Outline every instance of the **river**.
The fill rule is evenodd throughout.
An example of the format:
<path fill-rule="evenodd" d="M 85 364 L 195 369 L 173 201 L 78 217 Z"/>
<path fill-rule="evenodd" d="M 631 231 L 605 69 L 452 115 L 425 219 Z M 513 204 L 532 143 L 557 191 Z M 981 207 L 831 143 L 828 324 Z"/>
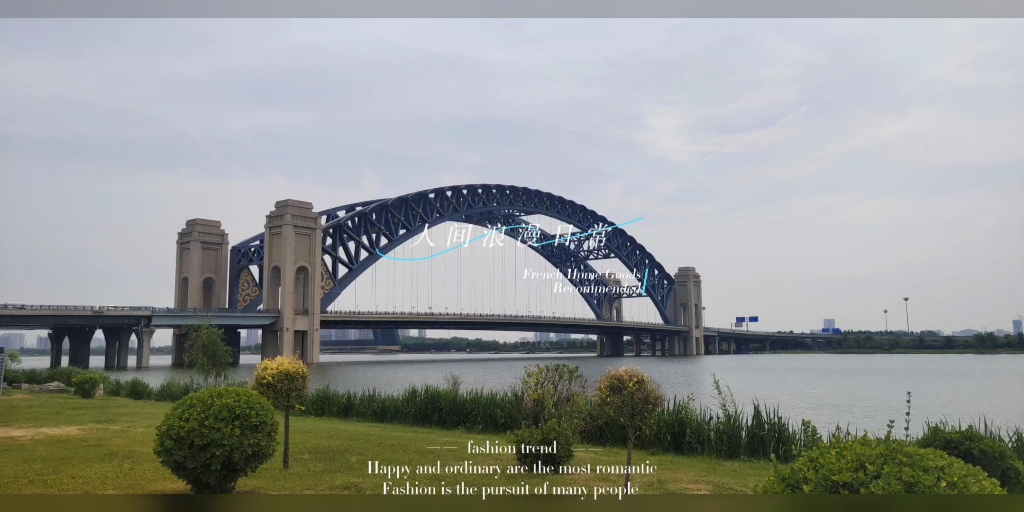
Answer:
<path fill-rule="evenodd" d="M 347 390 L 367 388 L 395 391 L 413 384 L 442 383 L 446 372 L 458 374 L 467 387 L 504 388 L 513 384 L 522 373 L 524 365 L 555 361 L 578 365 L 589 378 L 597 380 L 606 368 L 628 365 L 639 366 L 662 385 L 668 396 L 693 394 L 701 403 L 714 404 L 712 373 L 729 386 L 742 406 L 756 399 L 775 406 L 792 419 L 810 418 L 822 431 L 838 424 L 855 429 L 883 430 L 889 419 L 896 419 L 898 432 L 902 432 L 907 390 L 912 392 L 912 432 L 919 433 L 923 421 L 944 418 L 970 420 L 984 416 L 1003 425 L 1024 425 L 1024 356 L 1008 354 L 985 355 L 963 354 L 768 354 L 668 358 L 648 357 L 599 358 L 592 355 L 510 354 L 369 354 L 323 355 L 321 364 L 311 366 L 311 385 Z M 150 369 L 111 372 L 124 379 L 136 375 L 151 383 L 159 383 L 171 376 L 188 377 L 189 370 L 170 368 L 170 355 L 153 355 Z M 250 378 L 260 356 L 244 354 L 235 372 L 238 378 Z M 48 357 L 23 357 L 25 368 L 46 368 Z M 91 357 L 92 368 L 102 367 L 103 356 Z"/>

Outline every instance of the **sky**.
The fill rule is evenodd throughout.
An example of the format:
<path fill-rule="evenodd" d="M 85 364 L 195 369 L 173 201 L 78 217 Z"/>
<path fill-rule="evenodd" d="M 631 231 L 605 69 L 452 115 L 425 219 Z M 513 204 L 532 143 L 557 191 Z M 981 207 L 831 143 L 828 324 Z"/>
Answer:
<path fill-rule="evenodd" d="M 883 329 L 887 308 L 890 328 L 903 327 L 905 295 L 912 329 L 1009 328 L 1024 310 L 1024 20 L 0 20 L 0 303 L 172 305 L 175 237 L 188 218 L 219 219 L 233 243 L 260 232 L 276 199 L 310 200 L 317 209 L 455 184 L 500 183 L 546 190 L 586 205 L 616 222 L 644 218 L 627 228 L 667 269 L 694 266 L 702 277 L 706 325 L 727 326 L 736 316 L 759 315 L 762 330 L 807 330 L 832 317 L 841 329 Z"/>

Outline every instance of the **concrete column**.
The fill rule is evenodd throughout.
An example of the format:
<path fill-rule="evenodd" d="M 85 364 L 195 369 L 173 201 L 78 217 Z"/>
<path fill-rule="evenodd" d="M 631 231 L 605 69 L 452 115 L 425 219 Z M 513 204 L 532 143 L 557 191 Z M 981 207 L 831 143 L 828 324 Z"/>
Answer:
<path fill-rule="evenodd" d="M 69 346 L 69 366 L 85 369 L 89 368 L 90 347 L 92 339 L 95 333 L 96 327 L 82 327 L 68 330 Z"/>
<path fill-rule="evenodd" d="M 148 326 L 135 328 L 135 334 L 137 342 L 136 369 L 149 368 L 150 362 L 151 339 L 155 329 Z"/>
<path fill-rule="evenodd" d="M 237 328 L 225 328 L 225 340 L 227 345 L 232 351 L 232 365 L 238 365 L 240 360 L 241 331 Z"/>
<path fill-rule="evenodd" d="M 67 336 L 67 331 L 64 329 L 51 329 L 47 334 L 50 341 L 50 348 L 51 352 L 50 357 L 50 368 L 58 368 L 62 366 L 63 348 L 64 341 Z"/>
<path fill-rule="evenodd" d="M 119 333 L 119 337 L 116 355 L 116 369 L 128 369 L 128 360 L 130 356 L 130 343 L 133 332 L 131 328 L 122 328 Z"/>
<path fill-rule="evenodd" d="M 187 349 L 186 344 L 186 334 L 175 328 L 172 335 L 172 366 L 185 366 L 186 362 L 186 353 Z"/>
<path fill-rule="evenodd" d="M 105 354 L 104 369 L 126 369 L 129 352 L 129 344 L 132 333 L 131 328 L 117 327 L 102 328 L 102 330 L 105 341 Z"/>
<path fill-rule="evenodd" d="M 115 368 L 117 360 L 118 338 L 116 331 L 120 329 L 117 328 L 103 328 L 102 330 L 105 342 L 105 347 L 104 370 L 110 370 Z"/>
<path fill-rule="evenodd" d="M 320 333 L 319 329 L 321 300 L 326 291 L 322 287 L 322 273 L 326 271 L 322 258 L 321 239 L 322 224 L 311 203 L 289 199 L 275 202 L 275 209 L 266 217 L 263 277 L 264 289 L 264 310 L 277 310 L 279 316 L 276 322 L 264 330 L 263 358 L 285 355 L 302 358 L 305 363 L 319 363 L 320 345 Z M 268 343 L 271 338 L 277 343 Z M 269 331 L 277 334 L 268 336 Z"/>
<path fill-rule="evenodd" d="M 228 264 L 230 248 L 227 233 L 222 229 L 220 221 L 205 219 L 189 219 L 178 235 L 177 244 L 174 307 L 186 309 L 214 309 L 227 307 Z M 172 366 L 184 366 L 183 351 L 180 345 L 182 339 L 180 330 L 175 329 L 172 338 Z"/>

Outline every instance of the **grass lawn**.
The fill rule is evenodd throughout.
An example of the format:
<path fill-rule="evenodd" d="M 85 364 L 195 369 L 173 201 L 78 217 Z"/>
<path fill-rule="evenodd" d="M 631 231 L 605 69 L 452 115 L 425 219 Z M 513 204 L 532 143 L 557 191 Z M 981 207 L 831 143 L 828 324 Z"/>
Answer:
<path fill-rule="evenodd" d="M 0 493 L 186 493 L 188 488 L 160 465 L 153 453 L 155 428 L 171 404 L 105 397 L 87 400 L 69 395 L 51 395 L 5 390 L 0 401 Z M 621 486 L 621 475 L 500 475 L 415 475 L 416 465 L 459 464 L 467 460 L 476 465 L 499 464 L 504 468 L 514 463 L 514 455 L 467 454 L 467 442 L 505 441 L 504 436 L 475 434 L 455 431 L 293 416 L 291 427 L 291 469 L 283 470 L 280 440 L 276 456 L 253 475 L 239 481 L 238 491 L 256 493 L 353 493 L 382 494 L 385 476 L 368 474 L 368 461 L 409 466 L 413 472 L 408 482 L 432 485 L 462 482 L 475 487 L 549 482 L 560 486 Z M 657 468 L 651 475 L 634 474 L 633 483 L 640 493 L 748 493 L 769 474 L 770 464 L 636 452 L 633 463 L 648 462 Z M 578 446 L 573 465 L 624 465 L 626 458 L 625 449 L 612 448 L 590 451 Z M 456 449 L 430 449 L 431 446 L 452 446 Z"/>

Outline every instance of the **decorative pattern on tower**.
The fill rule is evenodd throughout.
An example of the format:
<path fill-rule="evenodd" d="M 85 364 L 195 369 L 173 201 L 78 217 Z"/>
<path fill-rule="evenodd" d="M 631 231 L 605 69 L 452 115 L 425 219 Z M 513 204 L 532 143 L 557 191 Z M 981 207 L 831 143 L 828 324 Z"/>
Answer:
<path fill-rule="evenodd" d="M 237 309 L 241 310 L 250 304 L 255 298 L 259 297 L 261 292 L 259 285 L 254 276 L 249 268 L 246 268 L 241 271 L 239 282 Z"/>
<path fill-rule="evenodd" d="M 320 297 L 321 299 L 335 287 L 335 283 L 330 271 L 323 260 L 321 260 L 320 284 L 321 292 Z"/>

